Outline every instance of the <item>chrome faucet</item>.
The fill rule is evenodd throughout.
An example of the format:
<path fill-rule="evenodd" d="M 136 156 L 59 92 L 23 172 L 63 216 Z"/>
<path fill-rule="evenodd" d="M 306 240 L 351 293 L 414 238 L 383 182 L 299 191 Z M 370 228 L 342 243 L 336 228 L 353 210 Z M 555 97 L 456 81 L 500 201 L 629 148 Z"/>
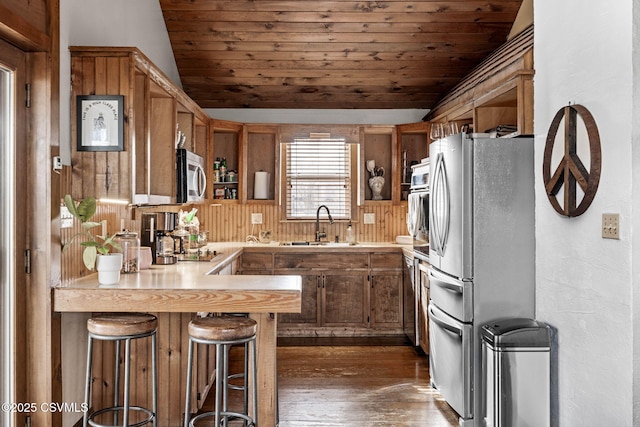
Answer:
<path fill-rule="evenodd" d="M 323 207 L 327 212 L 327 213 L 330 224 L 331 224 L 335 223 L 330 213 L 329 209 L 326 205 L 322 205 L 318 207 L 316 215 L 315 237 L 315 242 L 320 242 L 320 239 L 326 237 L 326 232 L 324 231 L 321 232 L 319 229 L 319 217 L 320 211 Z"/>

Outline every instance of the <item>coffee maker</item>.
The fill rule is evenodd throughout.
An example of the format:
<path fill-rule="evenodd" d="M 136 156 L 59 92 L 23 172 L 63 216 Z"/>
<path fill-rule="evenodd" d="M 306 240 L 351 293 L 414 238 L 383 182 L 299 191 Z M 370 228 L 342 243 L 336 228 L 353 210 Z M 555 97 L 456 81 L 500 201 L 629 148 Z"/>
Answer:
<path fill-rule="evenodd" d="M 153 264 L 173 264 L 177 262 L 177 258 L 175 254 L 175 241 L 172 233 L 175 229 L 177 221 L 177 213 L 173 212 L 160 212 L 156 213 L 142 213 L 141 245 L 151 247 Z"/>

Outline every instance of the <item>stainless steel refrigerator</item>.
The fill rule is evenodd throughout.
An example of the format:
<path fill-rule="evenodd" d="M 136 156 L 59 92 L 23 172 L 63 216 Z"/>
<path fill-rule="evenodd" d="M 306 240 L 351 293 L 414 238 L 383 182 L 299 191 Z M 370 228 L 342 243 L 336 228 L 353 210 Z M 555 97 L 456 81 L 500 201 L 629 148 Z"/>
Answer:
<path fill-rule="evenodd" d="M 481 327 L 492 320 L 516 317 L 534 318 L 534 160 L 533 137 L 490 138 L 485 134 L 466 134 L 462 133 L 434 141 L 429 150 L 431 163 L 430 180 L 431 193 L 430 206 L 430 302 L 428 311 L 430 322 L 430 371 L 432 384 L 459 415 L 461 427 L 482 427 L 483 413 Z"/>

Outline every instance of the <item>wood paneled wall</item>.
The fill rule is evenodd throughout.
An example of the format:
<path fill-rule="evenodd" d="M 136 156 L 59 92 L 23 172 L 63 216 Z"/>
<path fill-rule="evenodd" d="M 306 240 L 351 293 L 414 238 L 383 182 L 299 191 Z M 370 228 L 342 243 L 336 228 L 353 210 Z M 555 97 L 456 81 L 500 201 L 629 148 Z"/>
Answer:
<path fill-rule="evenodd" d="M 299 241 L 308 240 L 313 241 L 315 237 L 315 222 L 280 222 L 280 207 L 276 205 L 254 204 L 225 204 L 217 205 L 198 206 L 198 217 L 201 223 L 201 229 L 208 230 L 210 240 L 216 242 L 243 241 L 250 235 L 259 236 L 259 230 L 272 230 L 272 240 L 281 241 Z M 361 242 L 394 242 L 397 235 L 407 235 L 406 221 L 407 207 L 406 203 L 395 205 L 389 202 L 368 204 L 358 207 L 357 221 L 352 224 L 357 240 Z M 320 229 L 326 229 L 327 239 L 332 240 L 338 235 L 340 241 L 345 241 L 347 222 L 328 223 L 325 211 L 320 215 L 321 223 Z M 262 213 L 263 223 L 252 227 L 251 220 L 251 213 Z M 375 224 L 363 224 L 364 213 L 375 213 Z"/>
<path fill-rule="evenodd" d="M 134 209 L 126 206 L 111 204 L 98 204 L 97 209 L 92 221 L 100 222 L 106 219 L 107 225 L 107 234 L 112 235 L 120 230 L 121 224 L 125 228 L 139 233 L 140 229 L 140 225 L 139 221 L 133 219 Z M 77 237 L 63 252 L 61 256 L 61 271 L 62 285 L 70 280 L 90 274 L 95 273 L 87 270 L 82 261 L 82 251 L 85 249 L 80 244 L 85 237 Z M 62 228 L 60 234 L 61 240 L 60 244 L 64 245 L 68 242 L 76 235 L 82 231 L 80 220 L 74 219 L 72 228 Z M 94 235 L 100 235 L 102 231 L 99 226 L 91 230 Z"/>

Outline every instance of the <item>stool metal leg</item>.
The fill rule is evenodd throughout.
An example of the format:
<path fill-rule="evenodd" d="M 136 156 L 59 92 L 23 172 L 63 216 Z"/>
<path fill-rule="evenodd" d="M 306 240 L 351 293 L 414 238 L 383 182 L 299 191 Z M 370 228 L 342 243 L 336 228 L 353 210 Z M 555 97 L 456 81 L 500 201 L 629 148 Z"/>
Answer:
<path fill-rule="evenodd" d="M 253 408 L 253 426 L 258 426 L 258 417 L 257 380 L 257 361 L 256 340 L 255 336 L 251 341 L 253 362 L 252 360 L 252 386 Z"/>
<path fill-rule="evenodd" d="M 83 427 L 88 427 L 88 420 L 90 404 L 91 395 L 90 394 L 92 378 L 92 364 L 93 342 L 92 338 L 89 334 L 88 340 L 87 361 L 86 374 L 85 391 L 84 402 L 86 410 L 84 411 L 83 420 Z"/>
<path fill-rule="evenodd" d="M 229 349 L 230 345 L 222 345 L 224 354 L 223 363 L 223 368 L 222 379 L 223 383 L 222 387 L 223 397 L 223 403 L 222 412 L 226 414 L 228 411 L 228 386 L 229 358 Z M 222 420 L 223 427 L 228 427 L 228 418 L 225 414 Z"/>
<path fill-rule="evenodd" d="M 224 350 L 222 344 L 216 344 L 216 387 L 215 398 L 216 402 L 215 411 L 215 426 L 219 426 L 220 424 L 222 401 L 222 376 L 224 363 L 223 362 L 223 356 Z"/>
<path fill-rule="evenodd" d="M 248 414 L 249 408 L 249 394 L 248 383 L 249 361 L 249 343 L 244 343 L 244 374 L 243 379 L 244 409 L 244 413 Z M 246 420 L 244 423 L 244 427 L 247 427 L 248 423 Z"/>
<path fill-rule="evenodd" d="M 153 420 L 153 426 L 158 427 L 158 412 L 157 381 L 158 383 L 157 376 L 157 336 L 155 331 L 152 336 L 152 396 Z"/>
<path fill-rule="evenodd" d="M 184 427 L 189 427 L 190 409 L 191 381 L 192 377 L 192 368 L 193 354 L 194 342 L 190 337 L 189 339 L 187 366 L 186 391 L 185 406 L 184 423 Z"/>
<path fill-rule="evenodd" d="M 124 379 L 125 383 L 124 393 L 123 400 L 124 398 L 123 409 L 124 413 L 123 418 L 123 427 L 129 426 L 129 417 L 130 395 L 130 370 L 131 348 L 131 339 L 128 337 L 125 341 L 125 375 Z M 116 389 L 116 395 L 118 392 Z"/>
<path fill-rule="evenodd" d="M 248 414 L 249 406 L 248 381 L 249 363 L 249 343 L 245 342 L 243 345 L 244 357 L 243 363 L 244 367 L 243 371 L 239 373 L 233 374 L 229 374 L 227 378 L 230 380 L 235 380 L 242 379 L 242 385 L 237 385 L 229 381 L 227 384 L 227 389 L 234 390 L 243 391 L 243 413 Z M 243 427 L 248 427 L 248 421 L 244 420 Z M 231 349 L 234 346 L 230 346 Z"/>
<path fill-rule="evenodd" d="M 114 393 L 114 402 L 113 406 L 118 408 L 119 402 L 120 378 L 120 361 L 121 343 L 120 339 L 115 341 L 116 346 L 115 357 L 115 364 Z M 118 425 L 118 411 L 114 411 L 113 416 L 114 421 L 113 422 L 114 426 Z"/>

